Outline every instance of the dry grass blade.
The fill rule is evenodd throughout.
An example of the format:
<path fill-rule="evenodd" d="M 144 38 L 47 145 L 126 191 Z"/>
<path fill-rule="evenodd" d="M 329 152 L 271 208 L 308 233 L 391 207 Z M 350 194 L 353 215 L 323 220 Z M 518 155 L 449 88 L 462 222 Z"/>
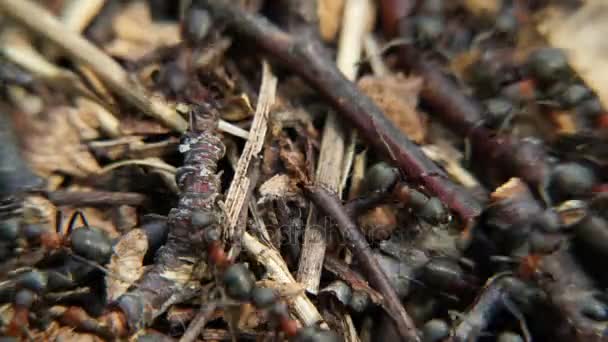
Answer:
<path fill-rule="evenodd" d="M 78 32 L 82 32 L 86 28 L 99 12 L 107 0 L 89 0 L 85 1 L 77 0 L 69 0 L 64 6 L 61 16 L 61 21 L 67 26 Z"/>
<path fill-rule="evenodd" d="M 238 163 L 233 180 L 228 191 L 225 203 L 228 215 L 228 234 L 230 241 L 238 237 L 234 235 L 236 227 L 240 214 L 244 207 L 247 192 L 250 187 L 250 180 L 247 176 L 251 160 L 261 152 L 266 135 L 269 113 L 274 102 L 277 85 L 277 78 L 272 73 L 268 64 L 264 61 L 262 81 L 255 114 L 249 135 L 250 137 L 245 146 Z"/>
<path fill-rule="evenodd" d="M 262 244 L 258 239 L 248 233 L 244 233 L 242 240 L 242 244 L 245 250 L 258 262 L 264 266 L 270 278 L 280 283 L 291 284 L 296 284 L 296 282 L 279 252 Z M 306 326 L 314 324 L 324 320 L 313 303 L 303 294 L 291 299 L 290 304 L 297 318 Z"/>
<path fill-rule="evenodd" d="M 346 134 L 336 114 L 329 112 L 324 126 L 316 178 L 316 183 L 333 190 L 338 194 L 342 194 L 342 174 L 346 164 L 351 164 L 345 159 L 346 146 L 345 142 Z M 367 0 L 348 0 L 345 5 L 343 22 L 337 58 L 337 66 L 349 80 L 355 80 L 358 69 L 358 62 L 361 55 L 363 40 L 366 33 L 365 25 L 360 25 L 361 20 L 366 21 L 367 16 L 371 14 L 371 3 Z M 298 271 L 298 280 L 305 285 L 309 292 L 316 294 L 318 291 L 326 245 L 325 236 L 318 228 L 319 223 L 313 208 L 308 217 L 304 235 L 303 246 Z"/>

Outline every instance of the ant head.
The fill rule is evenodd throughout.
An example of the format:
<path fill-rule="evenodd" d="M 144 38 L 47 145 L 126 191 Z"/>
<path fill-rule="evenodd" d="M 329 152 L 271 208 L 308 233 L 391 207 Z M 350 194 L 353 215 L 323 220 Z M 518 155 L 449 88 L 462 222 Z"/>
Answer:
<path fill-rule="evenodd" d="M 73 252 L 77 255 L 94 262 L 104 265 L 111 255 L 112 253 L 112 243 L 110 238 L 101 229 L 86 226 L 75 230 L 70 235 L 70 244 Z"/>

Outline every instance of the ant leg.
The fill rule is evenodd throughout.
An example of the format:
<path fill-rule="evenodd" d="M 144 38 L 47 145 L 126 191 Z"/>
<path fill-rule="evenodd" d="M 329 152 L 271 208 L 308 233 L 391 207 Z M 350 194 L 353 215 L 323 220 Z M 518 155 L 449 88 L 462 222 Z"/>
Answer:
<path fill-rule="evenodd" d="M 72 215 L 69 222 L 67 229 L 66 235 L 72 234 L 71 233 L 75 225 L 77 219 L 79 216 L 82 222 L 83 222 L 84 226 L 88 228 L 89 226 L 88 222 L 85 215 L 84 214 L 81 210 L 76 210 Z"/>
<path fill-rule="evenodd" d="M 62 235 L 62 231 L 63 231 L 62 227 L 63 223 L 63 211 L 59 209 L 57 209 L 55 217 L 55 229 L 58 235 Z"/>

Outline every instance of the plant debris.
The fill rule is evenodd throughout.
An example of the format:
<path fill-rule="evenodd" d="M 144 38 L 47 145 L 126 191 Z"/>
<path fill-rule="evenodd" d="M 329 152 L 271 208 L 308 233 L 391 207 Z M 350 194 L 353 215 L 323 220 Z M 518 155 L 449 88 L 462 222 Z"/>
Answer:
<path fill-rule="evenodd" d="M 285 1 L 159 0 L 0 0 L 0 335 L 8 341 L 31 340 L 94 341 L 204 341 L 209 340 L 477 342 L 536 341 L 608 342 L 608 278 L 601 262 L 608 254 L 607 182 L 608 117 L 602 35 L 608 7 L 600 1 L 396 0 Z"/>

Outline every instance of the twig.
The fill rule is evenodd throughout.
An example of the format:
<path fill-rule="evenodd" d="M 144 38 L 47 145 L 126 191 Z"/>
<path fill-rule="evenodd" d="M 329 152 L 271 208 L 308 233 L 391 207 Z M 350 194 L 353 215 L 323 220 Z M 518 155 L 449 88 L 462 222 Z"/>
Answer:
<path fill-rule="evenodd" d="M 64 25 L 69 29 L 80 34 L 86 29 L 99 13 L 105 4 L 106 0 L 99 0 L 85 1 L 72 0 L 65 2 L 59 18 Z M 74 66 L 78 71 L 95 93 L 105 101 L 108 106 L 112 106 L 115 112 L 116 103 L 107 88 L 94 72 L 88 67 L 82 64 Z M 86 99 L 76 99 L 81 102 L 86 101 L 88 106 L 94 108 L 94 113 L 98 116 L 101 126 L 110 136 L 115 137 L 120 136 L 119 122 L 114 116 L 104 108 Z"/>
<path fill-rule="evenodd" d="M 407 341 L 420 341 L 414 322 L 404 309 L 394 289 L 380 266 L 364 236 L 359 229 L 347 214 L 337 197 L 321 187 L 311 186 L 304 186 L 304 190 L 307 197 L 314 202 L 317 207 L 334 219 L 341 234 L 352 253 L 359 261 L 370 282 L 384 297 L 384 306 L 389 314 L 392 318 L 401 337 Z"/>
<path fill-rule="evenodd" d="M 250 133 L 243 129 L 229 122 L 220 119 L 218 125 L 218 129 L 223 132 L 230 134 L 234 136 L 242 138 L 247 140 L 249 137 Z"/>
<path fill-rule="evenodd" d="M 16 32 L 12 32 L 5 30 L 2 35 L 2 40 L 0 48 L 1 54 L 12 62 L 45 81 L 53 85 L 60 86 L 68 86 L 68 90 L 75 92 L 77 94 L 99 101 L 96 97 L 90 90 L 86 88 L 77 75 L 70 71 L 59 67 L 51 63 L 43 56 L 39 53 L 26 41 Z"/>
<path fill-rule="evenodd" d="M 219 22 L 223 22 L 243 36 L 249 38 L 317 89 L 335 108 L 345 121 L 351 122 L 357 128 L 368 143 L 396 164 L 410 179 L 425 186 L 428 191 L 434 194 L 450 208 L 458 213 L 463 220 L 470 221 L 477 217 L 481 209 L 480 204 L 459 186 L 450 181 L 442 170 L 424 155 L 418 146 L 412 142 L 384 116 L 381 110 L 336 68 L 328 59 L 328 53 L 318 40 L 308 35 L 295 37 L 287 34 L 260 17 L 248 13 L 225 1 L 215 1 L 205 0 L 197 3 L 209 11 Z"/>
<path fill-rule="evenodd" d="M 361 54 L 363 38 L 365 34 L 365 25 L 361 25 L 361 21 L 366 22 L 368 16 L 371 12 L 371 5 L 368 0 L 346 0 L 337 57 L 337 68 L 350 80 L 355 80 L 358 70 L 358 60 Z M 342 171 L 345 166 L 345 148 L 346 132 L 335 113 L 330 112 L 327 115 L 324 127 L 316 176 L 316 183 L 334 191 L 341 197 L 342 193 Z M 312 208 L 309 213 L 304 233 L 301 256 L 299 261 L 297 279 L 305 286 L 308 291 L 314 294 L 318 293 L 326 247 L 326 237 L 319 230 L 320 219 Z"/>
<path fill-rule="evenodd" d="M 208 320 L 211 315 L 212 315 L 216 308 L 216 304 L 211 302 L 203 305 L 200 310 L 194 318 L 190 323 L 187 329 L 183 335 L 178 342 L 192 342 L 197 340 L 200 334 Z"/>
<path fill-rule="evenodd" d="M 47 194 L 48 198 L 56 205 L 63 205 L 82 206 L 86 207 L 93 206 L 115 206 L 126 205 L 141 206 L 148 200 L 146 195 L 138 193 L 128 192 L 87 191 L 54 191 Z"/>
<path fill-rule="evenodd" d="M 239 216 L 245 205 L 246 195 L 250 186 L 250 180 L 247 176 L 252 158 L 260 153 L 266 136 L 268 118 L 272 105 L 274 104 L 277 85 L 278 80 L 272 73 L 268 64 L 263 61 L 263 67 L 262 78 L 256 111 L 250 131 L 250 138 L 245 145 L 237 166 L 234 177 L 227 194 L 225 203 L 228 215 L 228 229 L 227 233 L 229 242 L 239 238 L 235 235 L 236 227 Z"/>
<path fill-rule="evenodd" d="M 242 243 L 245 250 L 257 261 L 264 266 L 270 278 L 280 283 L 289 284 L 295 284 L 296 282 L 289 270 L 285 262 L 278 251 L 268 247 L 263 244 L 255 237 L 245 232 L 242 239 Z M 303 325 L 308 326 L 323 321 L 322 317 L 312 302 L 307 298 L 305 294 L 300 294 L 289 301 L 296 316 L 302 321 Z"/>
<path fill-rule="evenodd" d="M 106 0 L 89 0 L 85 1 L 75 0 L 69 0 L 64 6 L 61 15 L 61 21 L 67 26 L 77 32 L 82 32 L 89 25 L 105 4 Z"/>

